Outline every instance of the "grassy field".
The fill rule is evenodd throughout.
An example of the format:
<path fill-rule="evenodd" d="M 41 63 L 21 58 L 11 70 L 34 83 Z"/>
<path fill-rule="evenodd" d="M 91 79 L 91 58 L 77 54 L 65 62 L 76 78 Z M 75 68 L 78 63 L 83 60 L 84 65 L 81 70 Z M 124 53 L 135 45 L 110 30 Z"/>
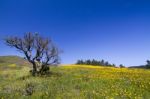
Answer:
<path fill-rule="evenodd" d="M 149 99 L 150 97 L 150 70 L 138 69 L 117 68 L 107 67 L 84 66 L 74 65 L 67 66 L 53 67 L 51 69 L 52 73 L 51 76 L 34 77 L 30 76 L 29 72 L 29 67 L 24 67 L 15 69 L 16 67 L 14 64 L 7 66 L 11 69 L 0 69 L 0 99 Z"/>

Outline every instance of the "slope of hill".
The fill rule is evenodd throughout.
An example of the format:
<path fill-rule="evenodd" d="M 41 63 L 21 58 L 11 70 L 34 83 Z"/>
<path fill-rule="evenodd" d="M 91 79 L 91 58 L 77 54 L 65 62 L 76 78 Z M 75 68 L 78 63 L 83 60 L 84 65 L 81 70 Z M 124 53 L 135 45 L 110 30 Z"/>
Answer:
<path fill-rule="evenodd" d="M 11 67 L 15 68 L 16 67 L 28 66 L 31 65 L 27 62 L 29 61 L 27 61 L 23 58 L 18 56 L 0 56 L 0 68 L 6 68 Z"/>
<path fill-rule="evenodd" d="M 0 99 L 149 99 L 150 95 L 150 70 L 142 69 L 117 68 L 109 67 L 92 66 L 69 65 L 71 66 L 67 66 L 53 67 L 51 69 L 52 73 L 51 76 L 34 77 L 30 76 L 28 67 L 25 67 L 20 70 L 11 70 L 1 71 L 0 69 Z"/>

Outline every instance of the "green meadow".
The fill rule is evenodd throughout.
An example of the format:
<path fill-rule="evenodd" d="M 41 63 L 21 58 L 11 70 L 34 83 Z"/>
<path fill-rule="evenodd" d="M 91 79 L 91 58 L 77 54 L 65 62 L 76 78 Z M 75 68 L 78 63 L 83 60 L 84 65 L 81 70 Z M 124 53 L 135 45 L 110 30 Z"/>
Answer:
<path fill-rule="evenodd" d="M 51 72 L 49 75 L 45 76 L 34 77 L 29 73 L 30 67 L 28 66 L 19 66 L 10 62 L 9 64 L 5 64 L 4 61 L 0 67 L 0 99 L 149 99 L 150 95 L 150 70 L 140 69 L 116 68 L 112 67 L 108 67 L 80 65 L 67 65 L 55 67 L 51 67 Z"/>

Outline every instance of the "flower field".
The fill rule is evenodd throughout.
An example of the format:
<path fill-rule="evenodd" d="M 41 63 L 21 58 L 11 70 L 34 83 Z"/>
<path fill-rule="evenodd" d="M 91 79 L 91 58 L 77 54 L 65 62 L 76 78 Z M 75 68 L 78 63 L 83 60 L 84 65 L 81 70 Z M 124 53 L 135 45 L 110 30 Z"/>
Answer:
<path fill-rule="evenodd" d="M 3 99 L 57 99 L 149 99 L 150 95 L 150 70 L 140 69 L 117 68 L 109 67 L 102 67 L 78 65 L 64 65 L 66 66 L 54 67 L 51 68 L 52 73 L 51 76 L 34 77 L 30 76 L 28 67 L 25 67 L 19 70 L 8 70 L 8 69 L 4 71 L 0 69 L 0 98 Z"/>

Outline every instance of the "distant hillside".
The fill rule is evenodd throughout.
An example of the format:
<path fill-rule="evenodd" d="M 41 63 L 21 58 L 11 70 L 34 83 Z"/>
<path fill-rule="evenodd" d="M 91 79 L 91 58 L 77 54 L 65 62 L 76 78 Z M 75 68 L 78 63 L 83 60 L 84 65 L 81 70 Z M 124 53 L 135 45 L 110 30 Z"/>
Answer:
<path fill-rule="evenodd" d="M 26 66 L 31 64 L 27 63 L 29 62 L 24 59 L 24 58 L 17 56 L 0 56 L 0 66 L 5 65 L 6 66 L 14 64 L 17 66 Z"/>
<path fill-rule="evenodd" d="M 140 65 L 142 66 L 131 66 L 127 68 L 141 68 L 146 69 L 148 68 L 144 65 Z"/>

